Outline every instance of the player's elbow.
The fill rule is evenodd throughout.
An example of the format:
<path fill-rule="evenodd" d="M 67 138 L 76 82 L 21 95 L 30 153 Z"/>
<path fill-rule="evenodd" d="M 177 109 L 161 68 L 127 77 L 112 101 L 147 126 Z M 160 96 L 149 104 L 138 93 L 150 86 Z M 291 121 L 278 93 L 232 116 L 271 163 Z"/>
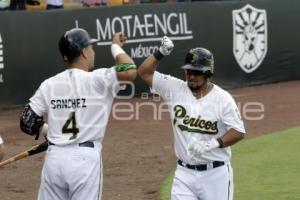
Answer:
<path fill-rule="evenodd" d="M 126 71 L 120 72 L 118 72 L 117 77 L 118 75 L 118 80 L 123 81 L 131 81 L 135 80 L 135 79 L 137 75 L 137 70 L 135 69 L 131 69 Z"/>
<path fill-rule="evenodd" d="M 128 70 L 127 73 L 128 80 L 131 81 L 135 80 L 135 79 L 137 76 L 137 70 L 135 69 L 130 69 L 132 70 Z"/>

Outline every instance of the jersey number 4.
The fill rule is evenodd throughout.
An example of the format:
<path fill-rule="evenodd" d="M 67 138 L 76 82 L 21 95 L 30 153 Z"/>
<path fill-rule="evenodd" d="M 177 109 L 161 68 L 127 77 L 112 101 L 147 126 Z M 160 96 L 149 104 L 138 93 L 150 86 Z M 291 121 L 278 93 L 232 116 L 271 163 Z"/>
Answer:
<path fill-rule="evenodd" d="M 68 139 L 71 140 L 72 140 L 76 138 L 78 133 L 79 133 L 79 129 L 76 126 L 76 121 L 75 112 L 71 112 L 68 119 L 67 120 L 62 129 L 62 133 L 65 134 L 66 134 L 72 133 L 73 135 Z"/>

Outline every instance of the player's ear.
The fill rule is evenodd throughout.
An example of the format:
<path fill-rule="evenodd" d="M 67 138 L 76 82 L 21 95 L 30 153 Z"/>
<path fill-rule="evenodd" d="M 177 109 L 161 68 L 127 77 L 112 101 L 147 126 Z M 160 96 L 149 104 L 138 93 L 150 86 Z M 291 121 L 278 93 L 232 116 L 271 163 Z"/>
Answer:
<path fill-rule="evenodd" d="M 81 53 L 84 58 L 87 58 L 88 56 L 88 49 L 87 48 L 83 48 Z"/>

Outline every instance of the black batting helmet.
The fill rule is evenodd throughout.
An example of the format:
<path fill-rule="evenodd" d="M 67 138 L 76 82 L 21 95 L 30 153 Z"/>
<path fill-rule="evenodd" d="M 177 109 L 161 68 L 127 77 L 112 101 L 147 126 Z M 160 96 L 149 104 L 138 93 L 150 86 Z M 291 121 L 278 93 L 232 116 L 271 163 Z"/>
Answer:
<path fill-rule="evenodd" d="M 213 75 L 214 71 L 214 60 L 213 55 L 210 51 L 206 49 L 201 47 L 197 47 L 190 50 L 187 54 L 185 58 L 185 65 L 184 65 L 180 68 L 184 69 L 195 70 L 203 72 L 203 74 L 207 76 L 207 77 L 211 77 Z"/>
<path fill-rule="evenodd" d="M 71 62 L 72 62 L 78 57 L 79 57 L 83 49 L 88 46 L 98 41 L 99 40 L 93 39 L 91 39 L 87 31 L 83 29 L 79 28 L 74 28 L 70 30 L 65 32 L 61 37 L 59 41 L 59 49 L 63 57 L 64 61 Z"/>

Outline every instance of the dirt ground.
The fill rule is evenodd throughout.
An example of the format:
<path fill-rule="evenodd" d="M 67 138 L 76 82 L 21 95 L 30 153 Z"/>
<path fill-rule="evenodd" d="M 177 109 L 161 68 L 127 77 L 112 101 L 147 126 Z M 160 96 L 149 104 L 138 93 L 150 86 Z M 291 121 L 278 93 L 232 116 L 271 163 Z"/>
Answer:
<path fill-rule="evenodd" d="M 104 177 L 103 200 L 158 200 L 159 184 L 169 172 L 175 168 L 175 158 L 173 150 L 173 140 L 169 118 L 166 112 L 161 117 L 153 114 L 153 107 L 142 104 L 150 101 L 136 98 L 130 102 L 136 107 L 138 111 L 122 113 L 122 117 L 134 118 L 131 121 L 117 120 L 111 117 L 106 136 L 104 140 L 103 160 L 104 164 Z M 245 120 L 247 132 L 247 138 L 254 137 L 266 133 L 291 127 L 300 125 L 300 81 L 291 81 L 282 83 L 272 84 L 238 89 L 231 91 L 240 106 L 243 117 L 251 120 Z M 44 153 L 15 162 L 0 169 L 0 200 L 32 200 L 36 199 L 38 189 L 40 181 L 40 176 Z M 0 133 L 5 141 L 7 154 L 4 158 L 8 158 L 42 141 L 34 141 L 33 137 L 28 136 L 20 132 L 18 123 L 21 107 L 0 109 Z M 264 112 L 249 113 L 260 108 L 259 106 L 263 106 Z M 159 106 L 160 101 L 149 100 Z M 263 118 L 260 120 L 253 120 L 255 118 Z"/>

